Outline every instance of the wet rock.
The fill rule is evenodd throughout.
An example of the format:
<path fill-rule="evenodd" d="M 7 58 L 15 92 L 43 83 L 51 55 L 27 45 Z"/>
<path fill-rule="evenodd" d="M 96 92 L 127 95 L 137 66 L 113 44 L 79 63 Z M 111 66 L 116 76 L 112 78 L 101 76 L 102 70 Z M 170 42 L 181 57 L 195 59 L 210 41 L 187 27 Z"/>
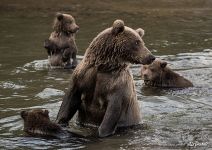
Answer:
<path fill-rule="evenodd" d="M 63 96 L 65 93 L 62 91 L 57 89 L 49 88 L 45 88 L 44 90 L 36 95 L 36 97 L 39 97 L 43 99 L 49 98 L 53 96 Z"/>

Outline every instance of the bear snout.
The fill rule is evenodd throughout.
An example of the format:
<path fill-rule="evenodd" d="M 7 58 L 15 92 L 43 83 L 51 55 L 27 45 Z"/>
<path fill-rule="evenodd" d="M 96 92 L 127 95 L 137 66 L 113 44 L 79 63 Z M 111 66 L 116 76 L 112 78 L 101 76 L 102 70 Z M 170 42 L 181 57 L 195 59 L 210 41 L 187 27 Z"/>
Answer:
<path fill-rule="evenodd" d="M 156 57 L 151 54 L 147 56 L 143 59 L 142 64 L 145 65 L 151 64 L 156 58 L 154 58 Z"/>
<path fill-rule="evenodd" d="M 149 58 L 151 64 L 156 58 L 154 57 L 156 56 L 151 55 L 149 55 Z"/>
<path fill-rule="evenodd" d="M 143 75 L 143 80 L 148 80 L 148 75 L 146 74 Z"/>
<path fill-rule="evenodd" d="M 75 27 L 75 31 L 73 32 L 78 32 L 79 30 L 79 26 L 77 24 Z"/>
<path fill-rule="evenodd" d="M 142 80 L 149 80 L 149 73 L 148 69 L 146 69 L 142 68 L 141 72 L 141 76 Z"/>

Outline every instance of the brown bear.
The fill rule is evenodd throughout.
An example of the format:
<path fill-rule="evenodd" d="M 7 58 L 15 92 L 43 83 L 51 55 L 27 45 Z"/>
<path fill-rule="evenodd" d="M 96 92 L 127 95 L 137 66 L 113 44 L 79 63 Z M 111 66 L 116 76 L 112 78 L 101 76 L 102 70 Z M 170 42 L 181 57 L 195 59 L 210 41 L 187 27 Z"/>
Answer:
<path fill-rule="evenodd" d="M 47 50 L 48 55 L 49 57 L 49 61 L 51 66 L 61 66 L 65 68 L 66 69 L 75 68 L 77 64 L 76 53 L 77 55 L 77 48 L 75 40 L 75 35 L 78 30 L 79 30 L 79 26 L 77 24 L 76 26 L 75 20 L 71 15 L 67 14 L 65 14 L 57 13 L 56 16 L 53 27 L 54 33 L 53 31 L 48 39 L 44 41 L 44 46 Z M 71 63 L 71 59 L 73 60 Z"/>
<path fill-rule="evenodd" d="M 24 131 L 29 135 L 33 136 L 58 137 L 56 138 L 68 137 L 73 136 L 82 137 L 82 136 L 76 133 L 71 132 L 62 128 L 61 126 L 56 123 L 51 121 L 49 117 L 49 112 L 50 111 L 41 109 L 37 108 L 39 109 L 34 109 L 27 111 L 21 111 L 20 115 L 24 121 Z"/>
<path fill-rule="evenodd" d="M 129 69 L 129 63 L 142 64 L 150 64 L 155 58 L 147 48 L 143 42 L 142 37 L 144 34 L 144 30 L 140 29 L 134 30 L 129 27 L 125 26 L 123 20 L 116 20 L 111 27 L 104 30 L 95 37 L 87 49 L 84 57 L 80 64 L 76 68 L 72 74 L 70 86 L 63 99 L 57 118 L 57 122 L 61 124 L 67 124 L 78 110 L 77 122 L 82 125 L 96 125 L 98 128 L 98 133 L 99 137 L 105 137 L 114 134 L 117 127 L 122 127 L 133 126 L 139 124 L 141 120 L 141 116 L 132 75 Z"/>
<path fill-rule="evenodd" d="M 192 87 L 193 85 L 190 81 L 181 76 L 173 71 L 168 67 L 167 66 L 167 62 L 163 61 L 159 59 L 156 59 L 152 64 L 148 65 L 143 65 L 141 71 L 141 76 L 144 81 L 144 84 L 148 86 L 158 87 L 173 88 L 179 88 Z"/>
<path fill-rule="evenodd" d="M 62 128 L 57 124 L 51 121 L 49 117 L 49 113 L 48 110 L 36 109 L 32 109 L 34 110 L 26 111 L 21 111 L 21 116 L 24 121 L 24 130 L 27 134 L 32 135 L 42 135 L 53 136 L 57 136 L 58 134 L 63 132 Z"/>

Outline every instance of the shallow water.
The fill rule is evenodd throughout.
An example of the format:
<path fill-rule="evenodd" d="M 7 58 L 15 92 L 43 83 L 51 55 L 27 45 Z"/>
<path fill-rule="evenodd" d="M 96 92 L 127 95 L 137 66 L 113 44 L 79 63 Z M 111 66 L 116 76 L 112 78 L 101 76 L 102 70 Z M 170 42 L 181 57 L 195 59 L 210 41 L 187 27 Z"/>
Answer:
<path fill-rule="evenodd" d="M 144 1 L 108 1 L 104 2 L 94 1 L 91 3 L 88 1 L 72 1 L 72 3 L 66 1 L 58 3 L 57 1 L 41 1 L 31 2 L 24 0 L 9 2 L 4 0 L 0 2 L 0 31 L 1 35 L 0 48 L 0 149 L 115 149 L 208 149 L 212 148 L 212 4 L 209 0 L 189 1 L 185 2 L 181 1 L 177 2 L 161 0 L 156 2 L 144 0 Z M 54 15 L 56 11 L 63 11 L 71 13 L 75 16 L 80 29 L 76 37 L 76 41 L 79 48 L 79 52 L 78 59 L 81 60 L 85 50 L 96 34 L 105 28 L 110 26 L 115 19 L 119 18 L 124 20 L 126 25 L 135 28 L 142 27 L 146 32 L 144 39 L 147 46 L 157 57 L 167 61 L 169 66 L 193 82 L 194 87 L 185 89 L 166 89 L 150 88 L 144 87 L 140 75 L 140 65 L 134 65 L 131 67 L 135 80 L 137 96 L 141 105 L 144 128 L 132 129 L 126 132 L 102 139 L 95 139 L 86 138 L 80 139 L 75 137 L 60 139 L 49 139 L 30 137 L 25 136 L 23 132 L 23 124 L 19 114 L 21 110 L 36 108 L 45 108 L 49 110 L 51 119 L 55 119 L 63 96 L 68 86 L 71 70 L 53 69 L 49 67 L 45 50 L 42 46 L 43 41 L 48 37 L 51 30 L 51 26 Z"/>

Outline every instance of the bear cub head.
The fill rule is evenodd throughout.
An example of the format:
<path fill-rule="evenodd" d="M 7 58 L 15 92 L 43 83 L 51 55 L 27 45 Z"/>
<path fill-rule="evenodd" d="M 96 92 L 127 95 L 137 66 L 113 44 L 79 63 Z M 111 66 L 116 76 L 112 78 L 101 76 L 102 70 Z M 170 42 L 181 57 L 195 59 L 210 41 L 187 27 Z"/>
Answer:
<path fill-rule="evenodd" d="M 192 82 L 175 72 L 171 69 L 172 68 L 167 67 L 167 62 L 163 61 L 159 59 L 156 59 L 152 64 L 148 65 L 143 65 L 142 68 L 141 72 L 141 76 L 144 81 L 145 85 L 150 86 L 159 87 L 174 88 L 178 88 L 193 87 L 193 86 Z"/>
<path fill-rule="evenodd" d="M 61 127 L 55 123 L 50 120 L 49 116 L 49 112 L 48 110 L 38 109 L 31 109 L 33 110 L 25 111 L 21 111 L 20 116 L 21 114 L 21 117 L 24 121 L 24 131 L 29 134 L 32 135 L 48 135 L 48 136 L 55 133 L 59 132 L 61 129 Z"/>
<path fill-rule="evenodd" d="M 79 26 L 76 23 L 74 17 L 70 16 L 72 15 L 67 14 L 57 13 L 56 16 L 55 21 L 54 19 L 53 29 L 57 32 L 59 33 L 62 32 L 69 34 L 73 34 L 77 32 L 79 30 Z"/>
<path fill-rule="evenodd" d="M 165 69 L 167 65 L 167 62 L 157 59 L 151 64 L 149 65 L 144 65 L 142 66 L 141 75 L 142 79 L 147 82 L 148 81 L 155 81 L 160 80 L 160 78 L 163 72 L 165 72 Z"/>

